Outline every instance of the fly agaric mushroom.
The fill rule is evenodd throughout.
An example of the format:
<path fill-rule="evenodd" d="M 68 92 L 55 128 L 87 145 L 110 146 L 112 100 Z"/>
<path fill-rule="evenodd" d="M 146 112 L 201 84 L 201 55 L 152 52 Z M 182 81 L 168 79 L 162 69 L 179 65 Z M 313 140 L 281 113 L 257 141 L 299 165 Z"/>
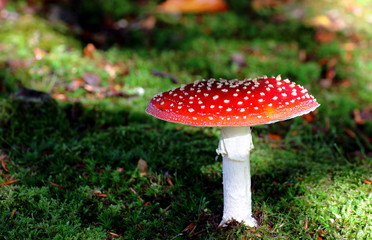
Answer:
<path fill-rule="evenodd" d="M 272 123 L 289 119 L 306 114 L 316 109 L 319 105 L 315 98 L 309 94 L 307 90 L 301 86 L 289 81 L 288 79 L 282 80 L 280 76 L 269 78 L 265 76 L 257 79 L 233 80 L 218 80 L 213 79 L 194 82 L 154 96 L 149 103 L 146 109 L 147 113 L 162 120 L 184 124 L 203 127 L 220 126 L 222 131 L 218 147 L 216 151 L 223 156 L 223 181 L 224 203 L 223 217 L 221 224 L 233 219 L 252 227 L 257 225 L 256 220 L 252 217 L 251 198 L 251 188 L 249 154 L 253 146 L 250 126 Z"/>

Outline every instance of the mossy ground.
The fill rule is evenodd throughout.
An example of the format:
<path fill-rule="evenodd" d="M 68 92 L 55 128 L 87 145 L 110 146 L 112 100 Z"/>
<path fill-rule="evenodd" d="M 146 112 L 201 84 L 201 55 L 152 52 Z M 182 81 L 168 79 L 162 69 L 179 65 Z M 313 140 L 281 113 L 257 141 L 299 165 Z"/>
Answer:
<path fill-rule="evenodd" d="M 252 19 L 231 11 L 219 15 L 187 16 L 177 19 L 159 15 L 157 25 L 150 31 L 133 31 L 131 37 L 132 45 L 93 51 L 93 57 L 82 53 L 84 45 L 69 35 L 66 26 L 59 24 L 50 24 L 43 18 L 21 13 L 16 19 L 2 20 L 0 27 L 0 90 L 0 153 L 2 164 L 0 171 L 0 183 L 19 180 L 9 185 L 0 185 L 0 239 L 103 239 L 107 238 L 140 239 L 366 239 L 372 238 L 371 163 L 372 121 L 361 122 L 355 121 L 355 110 L 363 111 L 371 101 L 371 64 L 367 61 L 372 54 L 367 40 L 351 49 L 344 46 L 350 42 L 348 36 L 341 33 L 330 42 L 315 43 L 314 36 L 316 29 L 298 21 L 274 22 L 265 14 Z M 188 83 L 201 78 L 242 78 L 279 74 L 309 88 L 321 105 L 314 115 L 271 125 L 258 126 L 253 129 L 255 147 L 251 156 L 253 208 L 260 225 L 255 229 L 232 223 L 228 228 L 217 228 L 222 212 L 221 158 L 216 159 L 215 149 L 218 142 L 219 130 L 215 128 L 197 128 L 163 122 L 145 114 L 143 109 L 154 94 L 179 86 L 167 78 L 154 76 L 154 70 L 170 74 L 178 79 L 180 83 Z M 49 93 L 54 99 L 23 99 L 14 94 L 21 86 Z M 99 85 L 92 89 L 70 87 L 87 73 L 100 77 Z M 331 86 L 324 87 L 321 82 L 333 67 L 336 73 Z M 111 88 L 126 94 L 114 96 L 102 95 L 102 89 Z M 137 166 L 141 158 L 148 164 L 148 172 Z M 138 88 L 144 89 L 144 94 L 137 94 Z M 371 36 L 362 35 L 366 40 Z"/>

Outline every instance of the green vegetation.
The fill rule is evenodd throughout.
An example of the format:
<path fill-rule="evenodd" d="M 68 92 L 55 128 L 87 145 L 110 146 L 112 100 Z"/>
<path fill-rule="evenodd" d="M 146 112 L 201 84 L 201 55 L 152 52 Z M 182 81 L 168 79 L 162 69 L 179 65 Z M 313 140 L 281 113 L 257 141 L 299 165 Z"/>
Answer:
<path fill-rule="evenodd" d="M 94 49 L 81 42 L 68 26 L 60 22 L 49 23 L 42 17 L 25 13 L 24 0 L 8 6 L 8 12 L 18 16 L 0 19 L 0 223 L 0 238 L 5 239 L 291 239 L 372 239 L 371 159 L 372 155 L 371 84 L 372 64 L 367 60 L 371 57 L 370 32 L 330 31 L 326 42 L 323 30 L 302 20 L 284 19 L 276 20 L 282 8 L 250 8 L 254 15 L 247 16 L 237 1 L 231 1 L 234 11 L 213 15 L 173 17 L 155 14 L 156 25 L 129 29 L 125 45 L 114 44 L 104 50 Z M 275 124 L 253 127 L 255 148 L 251 156 L 254 213 L 260 227 L 251 229 L 234 222 L 225 228 L 218 228 L 222 212 L 222 192 L 221 159 L 215 156 L 220 131 L 216 128 L 198 128 L 163 122 L 145 114 L 144 110 L 152 95 L 201 78 L 242 78 L 279 74 L 307 87 L 322 105 L 314 114 Z M 138 15 L 133 4 L 114 13 L 106 5 L 100 14 L 113 14 L 117 19 L 121 14 Z M 167 73 L 177 79 L 180 83 L 173 83 Z M 155 76 L 154 71 L 162 73 L 165 77 Z M 44 92 L 29 92 L 22 87 Z"/>

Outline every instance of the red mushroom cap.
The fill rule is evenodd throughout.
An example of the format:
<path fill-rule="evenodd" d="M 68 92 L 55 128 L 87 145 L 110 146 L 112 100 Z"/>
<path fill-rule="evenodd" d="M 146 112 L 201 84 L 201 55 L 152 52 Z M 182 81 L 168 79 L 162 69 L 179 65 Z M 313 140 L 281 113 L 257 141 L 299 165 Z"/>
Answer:
<path fill-rule="evenodd" d="M 271 123 L 296 117 L 310 112 L 316 109 L 319 105 L 315 98 L 305 89 L 301 86 L 287 80 L 289 79 L 281 80 L 280 76 L 269 78 L 265 76 L 257 79 L 233 80 L 217 80 L 213 79 L 194 82 L 154 96 L 149 103 L 146 109 L 147 113 L 163 120 L 179 123 L 197 126 L 251 126 Z"/>

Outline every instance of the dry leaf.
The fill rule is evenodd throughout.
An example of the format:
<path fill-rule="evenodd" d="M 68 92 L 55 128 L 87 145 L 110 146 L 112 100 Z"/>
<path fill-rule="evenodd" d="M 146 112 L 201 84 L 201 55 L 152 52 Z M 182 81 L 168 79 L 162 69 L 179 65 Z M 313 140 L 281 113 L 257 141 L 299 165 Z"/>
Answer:
<path fill-rule="evenodd" d="M 8 155 L 6 154 L 1 154 L 0 157 L 1 164 L 4 170 L 7 172 L 9 171 L 7 167 L 7 163 L 9 159 Z"/>
<path fill-rule="evenodd" d="M 283 137 L 281 135 L 273 133 L 268 133 L 268 137 L 273 140 L 278 141 L 283 139 Z"/>
<path fill-rule="evenodd" d="M 103 193 L 100 194 L 96 193 L 98 194 L 93 194 L 94 197 L 103 197 L 104 198 L 108 196 L 107 194 L 103 194 Z"/>
<path fill-rule="evenodd" d="M 83 54 L 85 57 L 93 59 L 94 57 L 95 52 L 96 50 L 95 46 L 91 43 L 87 44 L 85 48 L 83 50 Z"/>
<path fill-rule="evenodd" d="M 194 223 L 192 223 L 190 224 L 182 230 L 182 232 L 191 231 L 195 230 L 195 229 L 197 225 Z"/>
<path fill-rule="evenodd" d="M 19 179 L 14 179 L 16 180 L 10 180 L 3 183 L 0 183 L 0 187 L 7 185 L 9 185 L 19 181 Z"/>
<path fill-rule="evenodd" d="M 44 50 L 43 52 L 43 50 L 39 48 L 35 48 L 33 51 L 34 57 L 36 60 L 41 60 L 46 54 Z"/>
<path fill-rule="evenodd" d="M 315 40 L 320 43 L 327 43 L 332 41 L 336 38 L 336 34 L 332 32 L 321 30 L 317 31 L 316 30 L 315 36 Z"/>
<path fill-rule="evenodd" d="M 148 173 L 148 165 L 146 161 L 142 159 L 139 159 L 137 164 L 137 168 L 140 172 L 140 176 L 142 177 L 147 175 Z"/>
<path fill-rule="evenodd" d="M 353 112 L 354 117 L 354 121 L 355 123 L 360 125 L 365 123 L 367 121 L 372 121 L 372 106 L 368 106 L 368 107 L 363 108 L 361 112 L 359 109 L 355 109 Z"/>
<path fill-rule="evenodd" d="M 315 121 L 315 114 L 314 112 L 310 112 L 310 113 L 303 115 L 302 117 L 307 123 L 311 123 Z"/>
<path fill-rule="evenodd" d="M 367 179 L 363 180 L 364 183 L 368 184 L 372 184 L 372 179 Z"/>
<path fill-rule="evenodd" d="M 63 101 L 67 101 L 69 100 L 67 96 L 65 94 L 59 93 L 54 93 L 56 94 L 52 94 L 52 97 L 57 100 Z"/>
<path fill-rule="evenodd" d="M 165 13 L 209 13 L 222 12 L 228 10 L 227 5 L 225 1 L 223 0 L 168 0 L 157 6 L 158 11 Z"/>
<path fill-rule="evenodd" d="M 117 67 L 115 65 L 107 63 L 106 65 L 105 63 L 104 69 L 109 75 L 111 79 L 115 78 L 117 75 Z"/>
<path fill-rule="evenodd" d="M 33 62 L 33 60 L 9 60 L 5 63 L 11 68 L 12 71 L 16 71 L 18 69 L 22 69 L 30 67 Z"/>
<path fill-rule="evenodd" d="M 344 88 L 349 88 L 351 86 L 352 82 L 350 79 L 346 79 L 340 82 L 340 86 Z"/>
<path fill-rule="evenodd" d="M 343 129 L 346 133 L 346 134 L 352 138 L 356 138 L 356 133 L 352 130 L 348 128 L 344 127 Z"/>
<path fill-rule="evenodd" d="M 171 186 L 175 186 L 174 185 L 170 177 L 167 175 L 166 178 L 167 183 Z"/>
<path fill-rule="evenodd" d="M 156 23 L 156 18 L 154 16 L 150 16 L 148 17 L 141 22 L 142 24 L 143 29 L 148 30 L 150 30 L 154 28 Z"/>
<path fill-rule="evenodd" d="M 82 78 L 86 84 L 96 87 L 100 85 L 101 80 L 99 76 L 95 74 L 89 73 L 84 73 L 83 77 Z"/>
<path fill-rule="evenodd" d="M 13 209 L 11 212 L 9 219 L 12 219 L 16 211 L 16 209 Z"/>
<path fill-rule="evenodd" d="M 115 233 L 112 231 L 108 231 L 107 233 L 109 234 L 111 239 L 114 238 L 119 238 L 123 236 L 119 236 L 121 235 Z"/>
<path fill-rule="evenodd" d="M 47 183 L 55 187 L 62 189 L 66 189 L 66 188 L 52 182 L 47 181 Z"/>
<path fill-rule="evenodd" d="M 77 90 L 78 89 L 84 85 L 84 80 L 81 78 L 75 78 L 73 81 L 66 86 L 66 90 L 71 91 Z"/>

